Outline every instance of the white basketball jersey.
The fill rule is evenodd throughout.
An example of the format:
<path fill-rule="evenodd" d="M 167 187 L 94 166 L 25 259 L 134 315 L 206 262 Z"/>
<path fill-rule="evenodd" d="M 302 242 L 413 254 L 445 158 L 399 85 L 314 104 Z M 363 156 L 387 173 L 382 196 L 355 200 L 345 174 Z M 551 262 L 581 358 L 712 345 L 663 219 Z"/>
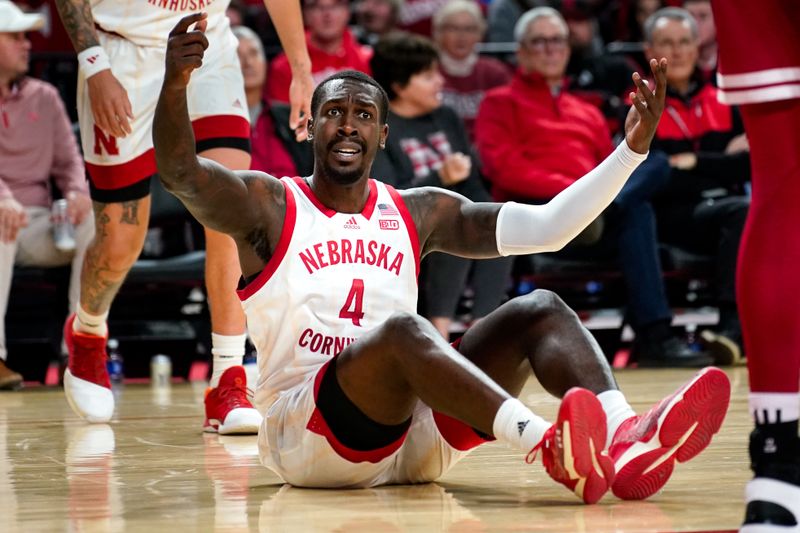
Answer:
<path fill-rule="evenodd" d="M 168 34 L 181 18 L 192 13 L 203 11 L 208 13 L 207 32 L 225 31 L 230 25 L 225 13 L 230 0 L 91 0 L 92 14 L 95 22 L 102 30 L 115 33 L 141 46 L 152 46 L 164 48 L 167 42 Z"/>
<path fill-rule="evenodd" d="M 374 180 L 369 180 L 369 197 L 362 212 L 354 214 L 336 212 L 323 206 L 302 178 L 282 178 L 286 193 L 286 215 L 281 236 L 273 256 L 256 279 L 239 292 L 247 318 L 248 332 L 258 352 L 259 380 L 256 391 L 256 404 L 263 413 L 280 392 L 301 383 L 346 346 L 383 322 L 396 311 L 416 312 L 418 287 L 419 249 L 416 229 L 403 201 L 393 188 Z"/>

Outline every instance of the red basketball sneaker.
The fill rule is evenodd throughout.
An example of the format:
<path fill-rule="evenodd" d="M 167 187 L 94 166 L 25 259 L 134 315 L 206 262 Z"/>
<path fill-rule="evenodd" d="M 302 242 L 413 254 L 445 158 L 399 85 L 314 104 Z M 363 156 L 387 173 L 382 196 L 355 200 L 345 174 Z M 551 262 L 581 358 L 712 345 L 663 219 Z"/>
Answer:
<path fill-rule="evenodd" d="M 609 455 L 614 459 L 616 478 L 612 486 L 613 493 L 623 499 L 644 499 L 656 493 L 668 480 L 673 470 L 675 462 L 686 462 L 701 452 L 710 442 L 712 437 L 719 429 L 724 419 L 730 399 L 730 383 L 725 373 L 715 367 L 706 367 L 675 392 L 661 401 L 643 415 L 628 418 L 618 429 L 609 448 Z"/>
<path fill-rule="evenodd" d="M 72 331 L 76 314 L 72 314 L 65 323 L 63 334 L 69 357 L 68 366 L 64 375 L 64 390 L 68 403 L 75 413 L 90 422 L 105 423 L 111 419 L 114 409 L 114 398 L 110 388 L 110 384 L 107 368 L 106 338 Z"/>
<path fill-rule="evenodd" d="M 556 423 L 547 430 L 542 440 L 528 455 L 527 462 L 532 463 L 537 453 L 541 451 L 543 465 L 551 478 L 570 489 L 588 505 L 600 500 L 610 487 L 614 479 L 614 469 L 613 462 L 604 450 L 607 431 L 606 417 L 599 400 L 588 390 L 576 387 L 569 390 L 562 400 Z"/>
<path fill-rule="evenodd" d="M 217 432 L 221 434 L 257 434 L 262 421 L 262 417 L 247 398 L 247 383 L 245 370 L 243 366 L 235 366 L 226 370 L 220 378 L 219 385 L 215 388 L 207 389 L 205 399 L 206 420 L 203 427 L 205 432 Z"/>

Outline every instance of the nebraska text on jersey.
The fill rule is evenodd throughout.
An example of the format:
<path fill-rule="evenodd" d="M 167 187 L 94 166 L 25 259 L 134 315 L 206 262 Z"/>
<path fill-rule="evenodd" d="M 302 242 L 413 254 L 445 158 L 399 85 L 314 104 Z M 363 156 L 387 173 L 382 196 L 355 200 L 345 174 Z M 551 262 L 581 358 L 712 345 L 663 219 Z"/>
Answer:
<path fill-rule="evenodd" d="M 264 413 L 280 393 L 309 379 L 329 360 L 359 338 L 398 312 L 416 313 L 419 269 L 419 242 L 414 222 L 400 194 L 392 188 L 373 179 L 368 182 L 368 196 L 360 213 L 344 213 L 328 208 L 317 198 L 308 182 L 301 178 L 284 178 L 286 205 L 282 231 L 271 257 L 260 274 L 238 293 L 247 316 L 248 332 L 258 352 L 259 380 L 256 390 L 256 404 Z M 394 231 L 385 231 L 386 220 L 393 223 Z"/>
<path fill-rule="evenodd" d="M 147 0 L 149 4 L 173 11 L 194 11 L 205 8 L 215 0 Z"/>
<path fill-rule="evenodd" d="M 314 274 L 318 270 L 334 265 L 359 263 L 385 269 L 399 276 L 404 256 L 402 252 L 393 251 L 391 246 L 372 240 L 366 242 L 360 239 L 351 240 L 341 239 L 317 243 L 307 248 L 299 253 L 299 258 L 310 274 Z"/>

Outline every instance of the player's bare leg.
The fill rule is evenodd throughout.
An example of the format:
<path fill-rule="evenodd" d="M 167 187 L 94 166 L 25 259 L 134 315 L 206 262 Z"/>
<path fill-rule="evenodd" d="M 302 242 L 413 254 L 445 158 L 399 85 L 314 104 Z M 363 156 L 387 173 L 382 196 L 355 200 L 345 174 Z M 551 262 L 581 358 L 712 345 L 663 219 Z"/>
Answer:
<path fill-rule="evenodd" d="M 486 435 L 493 435 L 499 440 L 526 452 L 540 448 L 545 465 L 552 477 L 572 490 L 588 504 L 599 500 L 609 487 L 613 477 L 612 463 L 604 452 L 606 432 L 602 407 L 593 394 L 585 389 L 568 389 L 579 384 L 575 370 L 568 371 L 575 379 L 569 377 L 548 383 L 548 388 L 560 395 L 566 394 L 555 426 L 535 415 L 482 369 L 450 346 L 429 322 L 415 315 L 401 314 L 395 316 L 345 349 L 334 363 L 337 380 L 345 396 L 370 420 L 392 431 L 394 427 L 407 423 L 419 398 L 437 413 L 451 417 Z M 536 295 L 521 299 L 538 308 L 520 318 L 518 323 L 522 328 L 515 333 L 531 340 L 538 348 L 532 351 L 546 352 L 559 346 L 547 332 L 547 324 L 559 318 L 561 309 L 547 304 L 561 302 L 540 291 Z M 531 371 L 525 352 L 515 353 L 513 362 L 502 349 L 491 352 L 508 363 L 498 375 L 518 393 Z M 590 384 L 596 388 L 613 385 L 609 374 Z M 525 305 L 515 304 L 506 310 L 524 311 Z M 553 351 L 553 363 L 565 367 L 570 362 L 557 362 Z M 487 332 L 491 322 L 488 317 L 482 323 Z M 336 420 L 328 422 L 336 433 Z M 555 436 L 558 430 L 563 437 L 563 442 Z M 545 333 L 540 340 L 534 331 Z M 325 415 L 325 405 L 319 408 Z"/>
<path fill-rule="evenodd" d="M 212 374 L 205 401 L 206 418 L 203 430 L 211 432 L 217 431 L 224 434 L 256 434 L 262 418 L 246 397 L 247 379 L 242 365 L 246 338 L 246 320 L 236 290 L 241 274 L 236 246 L 232 238 L 227 235 L 205 228 L 206 248 L 205 278 L 211 318 L 212 340 Z M 230 169 L 239 170 L 249 169 L 250 155 L 242 150 L 227 148 L 215 148 L 202 152 L 199 156 L 214 160 Z"/>
<path fill-rule="evenodd" d="M 106 343 L 108 332 L 106 321 L 111 304 L 131 267 L 140 254 L 146 234 L 150 210 L 150 197 L 116 203 L 94 202 L 96 234 L 86 253 L 81 274 L 80 302 L 76 314 L 69 317 L 64 327 L 64 338 L 69 354 L 69 362 L 64 378 L 65 394 L 70 405 L 77 414 L 91 422 L 107 422 L 113 414 L 114 402 L 106 367 Z"/>
<path fill-rule="evenodd" d="M 598 453 L 610 445 L 618 466 L 625 469 L 627 481 L 614 489 L 623 497 L 639 498 L 649 496 L 666 483 L 675 461 L 687 460 L 703 449 L 721 424 L 727 405 L 727 379 L 716 369 L 706 370 L 642 417 L 637 417 L 617 387 L 609 367 L 598 345 L 571 310 L 555 295 L 547 291 L 536 291 L 506 303 L 466 333 L 458 348 L 465 360 L 453 353 L 431 327 L 413 327 L 408 317 L 399 335 L 391 328 L 370 340 L 354 354 L 345 350 L 337 363 L 337 375 L 343 391 L 366 416 L 382 424 L 395 425 L 407 419 L 417 397 L 435 410 L 455 418 L 482 432 L 514 445 L 514 440 L 502 438 L 504 413 L 502 407 L 508 399 L 520 393 L 532 370 L 547 391 L 559 398 L 575 386 L 586 389 L 598 395 L 608 420 L 608 428 L 599 435 L 586 431 L 585 442 L 592 441 L 598 462 L 608 458 Z M 516 409 L 509 422 L 539 431 L 546 426 L 539 418 Z M 666 465 L 658 484 L 643 474 L 655 459 Z M 686 449 L 668 441 L 675 435 L 684 439 Z M 371 383 L 383 383 L 384 372 L 390 387 L 374 387 Z M 719 392 L 704 394 L 712 383 Z M 583 429 L 578 418 L 569 421 L 577 428 Z M 642 456 L 654 458 L 644 464 Z M 532 423 L 519 419 L 531 416 Z"/>

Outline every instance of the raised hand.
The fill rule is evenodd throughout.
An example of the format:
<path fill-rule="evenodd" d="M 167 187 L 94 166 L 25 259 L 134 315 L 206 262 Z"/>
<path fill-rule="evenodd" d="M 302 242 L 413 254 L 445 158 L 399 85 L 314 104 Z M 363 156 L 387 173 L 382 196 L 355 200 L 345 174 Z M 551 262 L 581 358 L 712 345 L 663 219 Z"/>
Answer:
<path fill-rule="evenodd" d="M 208 47 L 208 41 L 204 33 L 206 28 L 207 20 L 207 13 L 196 13 L 182 18 L 170 32 L 167 46 L 166 59 L 165 86 L 176 88 L 184 88 L 188 85 L 192 71 L 200 67 L 202 63 L 204 52 Z M 192 24 L 196 24 L 193 31 L 187 31 Z"/>
<path fill-rule="evenodd" d="M 658 62 L 655 58 L 650 60 L 650 67 L 657 86 L 653 92 L 638 73 L 634 73 L 632 77 L 637 90 L 629 94 L 633 104 L 628 114 L 625 123 L 626 141 L 630 148 L 639 153 L 646 153 L 655 134 L 658 123 L 665 106 L 667 60 L 663 58 Z"/>

